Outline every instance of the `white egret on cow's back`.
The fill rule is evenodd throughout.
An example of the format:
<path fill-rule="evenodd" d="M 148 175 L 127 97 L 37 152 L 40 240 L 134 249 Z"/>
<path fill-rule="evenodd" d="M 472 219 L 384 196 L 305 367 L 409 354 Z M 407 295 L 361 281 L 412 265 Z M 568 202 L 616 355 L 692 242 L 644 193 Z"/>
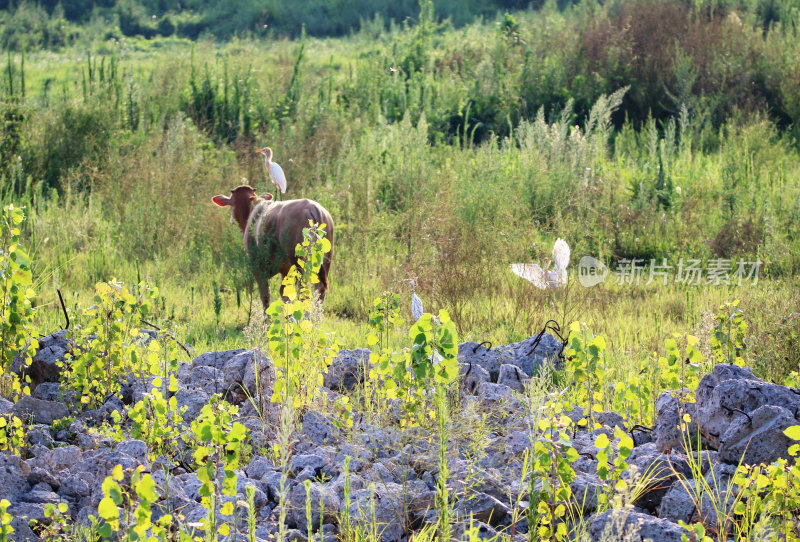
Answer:
<path fill-rule="evenodd" d="M 281 166 L 275 162 L 272 161 L 273 153 L 272 149 L 269 147 L 265 147 L 256 151 L 256 152 L 264 155 L 265 168 L 271 181 L 281 193 L 286 193 L 287 182 L 284 172 Z"/>
<path fill-rule="evenodd" d="M 567 281 L 567 268 L 570 258 L 570 248 L 564 239 L 558 238 L 554 245 L 552 255 L 552 261 L 546 258 L 544 270 L 537 264 L 522 264 L 518 263 L 510 265 L 511 270 L 517 275 L 529 281 L 537 287 L 541 289 L 549 289 L 560 288 L 566 285 Z M 549 271 L 549 267 L 552 262 L 554 265 L 554 269 Z"/>

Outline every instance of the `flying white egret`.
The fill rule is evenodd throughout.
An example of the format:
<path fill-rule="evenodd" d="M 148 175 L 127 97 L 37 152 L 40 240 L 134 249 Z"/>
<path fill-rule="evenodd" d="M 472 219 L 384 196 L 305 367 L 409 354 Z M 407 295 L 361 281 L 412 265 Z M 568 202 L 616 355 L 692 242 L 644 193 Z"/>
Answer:
<path fill-rule="evenodd" d="M 543 289 L 550 289 L 559 288 L 565 286 L 567 282 L 567 268 L 570 258 L 570 249 L 567 243 L 559 237 L 554 244 L 552 255 L 552 261 L 546 258 L 544 270 L 537 264 L 510 264 L 511 271 L 519 276 L 529 281 L 538 288 Z M 549 271 L 550 263 L 554 263 L 554 269 Z"/>
<path fill-rule="evenodd" d="M 283 170 L 280 165 L 272 161 L 273 153 L 272 149 L 269 147 L 265 147 L 256 151 L 256 152 L 264 155 L 265 161 L 265 168 L 271 181 L 281 193 L 285 193 L 287 185 L 286 178 Z"/>

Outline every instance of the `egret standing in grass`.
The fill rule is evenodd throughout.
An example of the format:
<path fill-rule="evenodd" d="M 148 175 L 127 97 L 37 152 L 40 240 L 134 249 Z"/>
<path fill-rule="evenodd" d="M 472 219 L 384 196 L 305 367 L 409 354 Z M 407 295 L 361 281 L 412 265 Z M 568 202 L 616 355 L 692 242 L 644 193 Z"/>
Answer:
<path fill-rule="evenodd" d="M 423 305 L 422 300 L 418 297 L 416 293 L 415 288 L 416 283 L 413 279 L 409 279 L 405 281 L 410 285 L 412 294 L 411 309 L 412 315 L 415 321 L 418 321 L 424 313 Z"/>
<path fill-rule="evenodd" d="M 417 321 L 423 316 L 424 310 L 422 301 L 416 293 L 415 288 L 416 284 L 413 279 L 407 279 L 406 282 L 410 285 L 412 293 L 411 310 L 414 320 Z M 437 349 L 433 348 L 432 353 L 428 356 L 433 365 L 437 365 L 443 360 L 443 356 L 439 353 Z M 431 316 L 431 321 L 441 325 L 439 320 L 435 317 Z"/>
<path fill-rule="evenodd" d="M 519 276 L 529 281 L 537 287 L 541 289 L 551 289 L 560 288 L 566 285 L 567 281 L 567 268 L 570 258 L 570 249 L 567 243 L 559 237 L 554 244 L 552 255 L 552 262 L 549 258 L 545 260 L 545 268 L 543 269 L 537 264 L 510 264 L 511 271 Z M 554 263 L 554 269 L 549 271 L 550 263 Z"/>
<path fill-rule="evenodd" d="M 287 185 L 286 178 L 283 170 L 280 165 L 272 161 L 273 153 L 272 149 L 269 147 L 265 147 L 256 151 L 256 152 L 264 155 L 265 161 L 265 168 L 271 181 L 276 187 L 281 194 L 285 193 Z"/>

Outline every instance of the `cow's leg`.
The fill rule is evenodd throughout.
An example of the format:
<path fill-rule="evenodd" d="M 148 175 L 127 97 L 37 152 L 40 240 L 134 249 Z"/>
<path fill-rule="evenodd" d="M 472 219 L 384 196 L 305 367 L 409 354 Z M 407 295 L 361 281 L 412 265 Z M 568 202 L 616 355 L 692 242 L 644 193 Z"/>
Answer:
<path fill-rule="evenodd" d="M 269 306 L 270 302 L 270 296 L 269 279 L 265 277 L 259 273 L 254 273 L 255 278 L 259 289 L 260 296 L 264 311 L 266 311 Z"/>
<path fill-rule="evenodd" d="M 328 273 L 330 265 L 330 260 L 326 258 L 323 262 L 318 273 L 319 282 L 317 283 L 315 288 L 318 299 L 320 303 L 323 303 L 324 301 L 329 284 L 328 281 Z"/>

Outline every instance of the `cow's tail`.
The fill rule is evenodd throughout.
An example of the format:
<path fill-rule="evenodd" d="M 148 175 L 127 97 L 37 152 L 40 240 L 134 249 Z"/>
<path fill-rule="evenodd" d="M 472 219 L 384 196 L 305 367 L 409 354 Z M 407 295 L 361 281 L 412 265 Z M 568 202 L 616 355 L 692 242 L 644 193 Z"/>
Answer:
<path fill-rule="evenodd" d="M 318 274 L 321 288 L 321 294 L 324 300 L 324 295 L 329 285 L 328 278 L 328 274 L 332 258 L 333 244 L 333 225 L 329 214 L 323 211 L 319 205 L 312 205 L 309 211 L 309 219 L 318 224 L 326 224 L 326 236 L 331 242 L 331 250 L 325 256 L 321 267 Z"/>

